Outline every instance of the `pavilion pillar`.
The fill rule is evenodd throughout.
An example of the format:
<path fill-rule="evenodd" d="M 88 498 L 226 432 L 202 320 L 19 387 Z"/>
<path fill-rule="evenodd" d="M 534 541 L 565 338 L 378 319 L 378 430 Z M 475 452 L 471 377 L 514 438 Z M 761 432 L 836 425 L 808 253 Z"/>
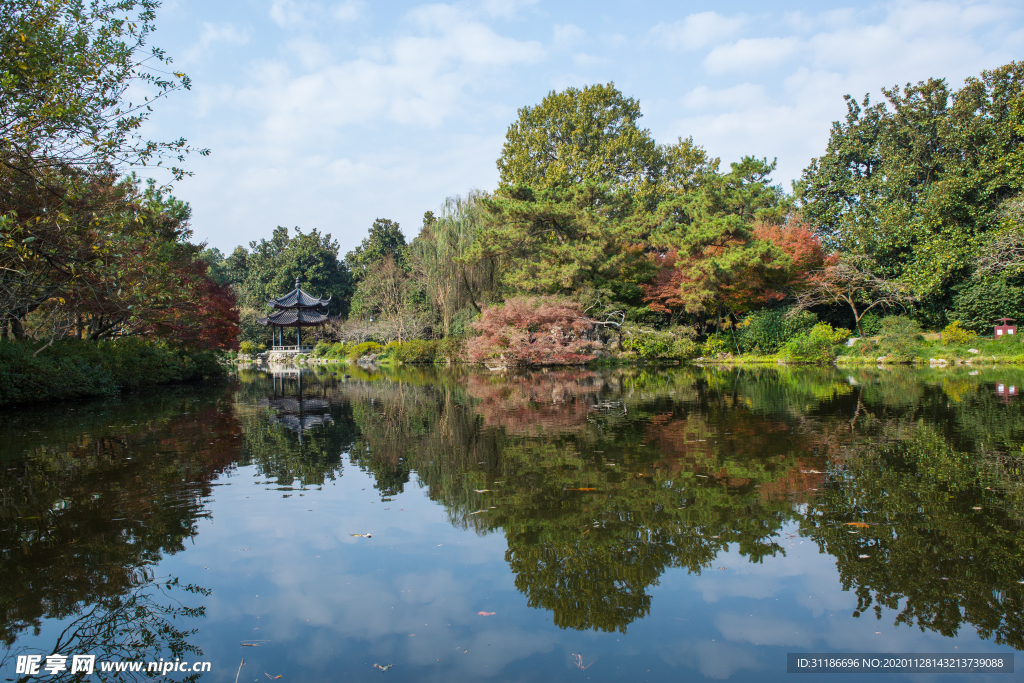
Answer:
<path fill-rule="evenodd" d="M 297 329 L 297 346 L 301 348 L 301 325 L 298 325 L 296 329 Z"/>

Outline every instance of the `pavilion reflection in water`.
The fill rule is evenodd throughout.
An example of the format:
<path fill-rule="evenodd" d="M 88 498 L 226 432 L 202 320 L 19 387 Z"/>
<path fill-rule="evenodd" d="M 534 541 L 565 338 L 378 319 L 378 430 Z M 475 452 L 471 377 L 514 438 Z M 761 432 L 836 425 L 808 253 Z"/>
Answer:
<path fill-rule="evenodd" d="M 331 404 L 327 399 L 320 397 L 304 397 L 302 379 L 303 369 L 294 366 L 284 365 L 271 365 L 272 383 L 272 396 L 259 400 L 257 405 L 270 409 L 270 423 L 284 427 L 298 434 L 299 443 L 303 444 L 303 435 L 313 428 L 334 423 L 330 413 Z"/>

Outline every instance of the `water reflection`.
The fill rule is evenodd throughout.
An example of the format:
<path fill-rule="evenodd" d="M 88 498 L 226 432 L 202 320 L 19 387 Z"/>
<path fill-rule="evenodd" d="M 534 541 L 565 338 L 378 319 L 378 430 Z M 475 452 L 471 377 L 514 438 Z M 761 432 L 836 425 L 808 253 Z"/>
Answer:
<path fill-rule="evenodd" d="M 530 606 L 550 610 L 558 627 L 621 632 L 651 611 L 650 589 L 671 566 L 697 574 L 714 568 L 716 557 L 733 543 L 750 562 L 785 553 L 779 541 L 783 524 L 798 521 L 806 535 L 837 559 L 844 584 L 859 596 L 857 615 L 873 607 L 898 609 L 897 623 L 914 623 L 950 636 L 968 622 L 1001 643 L 1020 646 L 1021 553 L 1019 449 L 1024 421 L 975 377 L 951 373 L 931 383 L 910 372 L 859 371 L 842 374 L 830 369 L 710 371 L 682 369 L 673 372 L 609 371 L 555 371 L 513 375 L 378 374 L 349 378 L 321 375 L 315 391 L 333 407 L 334 423 L 321 425 L 319 446 L 278 451 L 277 460 L 301 459 L 289 472 L 317 466 L 322 475 L 302 479 L 306 484 L 340 472 L 342 451 L 349 451 L 352 463 L 373 474 L 382 497 L 400 493 L 415 474 L 457 526 L 506 536 L 506 560 Z"/>
<path fill-rule="evenodd" d="M 1024 649 L 1022 610 L 1024 570 L 1024 411 L 996 387 L 1022 385 L 1024 373 L 1014 370 L 838 370 L 834 368 L 561 370 L 506 375 L 444 370 L 316 370 L 242 374 L 230 388 L 197 398 L 165 396 L 145 407 L 128 402 L 86 418 L 61 418 L 46 427 L 46 441 L 22 436 L 40 424 L 29 420 L 0 423 L 13 445 L 3 452 L 1 633 L 8 645 L 49 619 L 75 620 L 96 605 L 111 613 L 141 586 L 155 587 L 151 566 L 195 535 L 214 477 L 234 467 L 253 467 L 256 482 L 279 498 L 337 481 L 349 466 L 367 474 L 383 502 L 419 486 L 457 528 L 503 540 L 505 565 L 524 601 L 563 629 L 624 634 L 653 613 L 655 589 L 669 572 L 717 576 L 726 556 L 754 565 L 783 561 L 792 547 L 785 530 L 793 530 L 835 562 L 841 587 L 857 596 L 856 619 L 881 618 L 951 638 L 969 626 L 998 644 Z"/>
<path fill-rule="evenodd" d="M 197 534 L 197 522 L 208 515 L 202 503 L 211 494 L 213 480 L 239 460 L 239 428 L 221 391 L 188 396 L 168 392 L 147 402 L 116 401 L 87 404 L 48 416 L 48 432 L 42 445 L 27 437 L 41 426 L 32 411 L 16 413 L 2 424 L 8 447 L 2 454 L 0 477 L 0 636 L 12 657 L 25 651 L 13 646 L 24 633 L 39 634 L 46 621 L 62 622 L 63 631 L 44 653 L 71 651 L 138 659 L 197 651 L 187 642 L 190 631 L 173 624 L 176 618 L 202 616 L 202 606 L 172 602 L 165 593 L 176 591 L 176 579 L 157 579 L 152 567 L 165 556 L 183 551 L 185 540 Z M 203 594 L 202 588 L 190 585 L 189 592 Z"/>

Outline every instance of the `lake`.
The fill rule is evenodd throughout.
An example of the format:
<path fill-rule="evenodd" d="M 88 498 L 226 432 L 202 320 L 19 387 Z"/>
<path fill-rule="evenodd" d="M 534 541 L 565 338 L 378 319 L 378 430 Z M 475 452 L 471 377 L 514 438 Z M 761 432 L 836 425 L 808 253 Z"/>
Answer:
<path fill-rule="evenodd" d="M 142 679 L 146 674 L 99 672 L 101 662 L 208 663 L 209 672 L 168 671 L 167 679 L 218 682 L 303 681 L 786 680 L 787 653 L 1012 654 L 1024 649 L 1024 415 L 1018 395 L 1024 372 L 1010 368 L 604 368 L 494 374 L 461 368 L 376 370 L 339 366 L 242 371 L 223 385 L 178 387 L 104 401 L 63 403 L 0 413 L 0 631 L 5 653 L 0 672 L 5 680 Z M 18 657 L 56 653 L 69 658 L 34 677 L 17 672 Z M 94 675 L 71 674 L 74 654 L 96 656 Z M 1007 680 L 1006 674 L 945 674 L 941 680 Z M 843 680 L 877 680 L 872 673 L 850 673 Z"/>

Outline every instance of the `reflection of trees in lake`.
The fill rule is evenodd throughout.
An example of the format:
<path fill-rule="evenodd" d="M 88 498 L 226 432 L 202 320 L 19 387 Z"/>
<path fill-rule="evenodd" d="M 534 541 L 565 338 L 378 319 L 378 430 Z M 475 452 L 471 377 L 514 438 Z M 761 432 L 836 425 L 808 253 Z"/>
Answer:
<path fill-rule="evenodd" d="M 19 656 L 36 654 L 43 657 L 55 653 L 67 656 L 67 669 L 57 674 L 47 676 L 48 681 L 79 681 L 84 678 L 81 672 L 73 672 L 72 655 L 89 653 L 95 657 L 94 675 L 101 681 L 141 680 L 150 677 L 144 672 L 104 672 L 97 662 L 156 661 L 159 656 L 171 660 L 189 655 L 201 657 L 203 652 L 187 640 L 197 631 L 181 627 L 180 621 L 205 616 L 205 608 L 183 606 L 172 592 L 179 590 L 208 597 L 211 591 L 194 585 L 180 586 L 176 578 L 155 578 L 147 568 L 135 572 L 132 582 L 122 592 L 104 595 L 95 602 L 81 605 L 54 642 L 43 648 L 24 646 L 8 650 L 0 661 L 0 668 L 11 665 Z M 181 679 L 186 682 L 198 680 L 202 674 L 194 673 Z M 32 680 L 35 676 L 25 675 L 15 680 L 22 683 Z"/>
<path fill-rule="evenodd" d="M 3 429 L 32 433 L 45 423 L 48 435 L 42 445 L 21 439 L 7 441 L 2 454 L 4 467 L 0 471 L 0 547 L 0 637 L 10 648 L 27 629 L 38 633 L 43 619 L 68 619 L 78 625 L 78 642 L 91 631 L 95 640 L 114 627 L 124 637 L 115 641 L 139 655 L 188 646 L 185 632 L 159 627 L 159 616 L 198 615 L 195 611 L 175 612 L 143 588 L 153 582 L 147 568 L 166 554 L 184 550 L 184 540 L 197 534 L 197 521 L 206 515 L 202 501 L 212 493 L 211 480 L 237 460 L 239 424 L 231 417 L 230 403 L 221 393 L 199 394 L 169 390 L 144 401 L 133 400 L 91 403 L 57 416 L 23 411 L 4 421 Z M 148 612 L 154 615 L 150 626 L 142 626 Z M 144 635 L 148 627 L 153 638 L 130 640 Z"/>
<path fill-rule="evenodd" d="M 894 419 L 881 424 L 875 433 L 851 444 L 836 457 L 837 473 L 808 506 L 802 532 L 816 541 L 822 550 L 836 557 L 843 587 L 854 591 L 859 599 L 856 615 L 872 609 L 880 619 L 883 607 L 896 611 L 896 623 L 914 624 L 952 637 L 965 624 L 972 624 L 983 637 L 1024 650 L 1024 623 L 1020 612 L 1024 604 L 1024 531 L 1018 511 L 986 474 L 986 454 L 958 450 L 943 434 L 939 425 Z"/>
<path fill-rule="evenodd" d="M 946 634 L 969 622 L 1002 642 L 1018 643 L 1020 630 L 1013 617 L 1022 570 L 1018 553 L 1021 512 L 1020 442 L 1024 441 L 1024 423 L 1018 406 L 1003 403 L 984 377 L 957 372 L 809 368 L 723 369 L 680 368 L 673 370 L 618 369 L 453 377 L 431 371 L 361 374 L 353 378 L 328 377 L 310 394 L 329 398 L 337 438 L 326 423 L 310 432 L 324 435 L 301 451 L 296 441 L 273 441 L 276 460 L 291 475 L 321 456 L 306 482 L 341 464 L 332 458 L 348 446 L 354 463 L 372 473 L 383 496 L 402 491 L 414 471 L 432 499 L 444 504 L 452 523 L 484 533 L 503 532 L 508 542 L 507 560 L 531 605 L 552 611 L 555 622 L 565 628 L 619 630 L 650 611 L 649 589 L 670 566 L 705 572 L 730 543 L 752 562 L 781 551 L 777 533 L 787 521 L 798 521 L 839 563 L 845 585 L 858 592 L 863 607 L 907 604 L 903 618 Z M 901 529 L 883 544 L 885 560 L 863 559 L 865 539 L 881 529 L 844 526 L 874 514 Z M 946 470 L 947 491 L 923 474 Z M 916 448 L 912 460 L 893 454 Z"/>
<path fill-rule="evenodd" d="M 338 397 L 334 383 L 330 377 L 318 379 L 311 373 L 296 372 L 273 375 L 250 372 L 242 373 L 235 397 L 234 411 L 243 428 L 240 465 L 255 465 L 259 476 L 267 479 L 282 487 L 292 487 L 296 482 L 301 486 L 320 486 L 336 477 L 342 470 L 342 457 L 351 447 L 357 433 L 349 405 Z"/>

